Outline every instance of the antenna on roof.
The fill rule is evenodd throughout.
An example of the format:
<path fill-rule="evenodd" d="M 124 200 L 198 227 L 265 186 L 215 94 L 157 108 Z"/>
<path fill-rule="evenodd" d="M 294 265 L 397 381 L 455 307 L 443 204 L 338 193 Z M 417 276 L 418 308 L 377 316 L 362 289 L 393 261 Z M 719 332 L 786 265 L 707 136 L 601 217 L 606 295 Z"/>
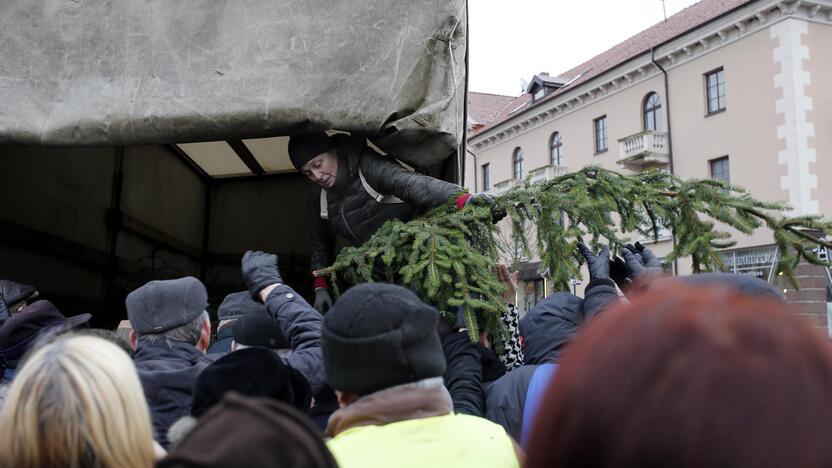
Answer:
<path fill-rule="evenodd" d="M 528 88 L 529 82 L 529 81 L 521 77 L 520 82 L 522 89 L 523 92 L 526 92 Z"/>
<path fill-rule="evenodd" d="M 667 21 L 666 3 L 666 0 L 659 0 L 662 2 L 664 18 L 664 21 Z"/>

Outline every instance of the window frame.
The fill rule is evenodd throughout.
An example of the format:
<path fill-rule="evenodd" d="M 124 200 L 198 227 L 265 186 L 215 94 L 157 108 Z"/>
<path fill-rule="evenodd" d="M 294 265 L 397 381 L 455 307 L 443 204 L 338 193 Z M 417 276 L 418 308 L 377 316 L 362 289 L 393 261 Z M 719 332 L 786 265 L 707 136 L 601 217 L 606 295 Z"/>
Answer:
<path fill-rule="evenodd" d="M 656 91 L 652 91 L 646 95 L 642 102 L 642 123 L 644 131 L 661 131 L 661 121 L 660 114 L 662 107 L 661 97 Z M 658 104 L 648 107 L 653 96 L 657 97 Z M 654 128 L 649 128 L 648 121 L 650 114 L 652 117 Z"/>
<path fill-rule="evenodd" d="M 482 185 L 482 191 L 486 192 L 492 189 L 491 182 L 490 163 L 485 163 L 481 165 Z"/>
<path fill-rule="evenodd" d="M 719 157 L 708 160 L 708 165 L 709 175 L 711 179 L 720 181 L 731 185 L 730 157 L 729 155 L 725 155 Z M 716 173 L 714 171 L 714 164 L 725 162 L 727 170 L 723 173 L 727 173 L 727 180 L 720 178 L 715 177 Z M 719 172 L 721 174 L 724 172 Z"/>
<path fill-rule="evenodd" d="M 521 181 L 523 180 L 523 171 L 524 153 L 521 147 L 517 146 L 512 153 L 512 172 L 514 180 Z"/>
<path fill-rule="evenodd" d="M 550 135 L 549 144 L 549 149 L 550 165 L 554 167 L 563 165 L 563 136 L 559 131 L 555 131 Z M 557 160 L 555 157 L 555 151 L 557 151 Z"/>
<path fill-rule="evenodd" d="M 593 120 L 593 134 L 595 155 L 606 153 L 609 149 L 608 138 L 608 126 L 607 115 L 605 114 L 594 119 Z M 603 121 L 603 127 L 598 125 Z M 603 148 L 601 148 L 601 143 L 603 143 Z"/>
<path fill-rule="evenodd" d="M 727 111 L 727 98 L 726 81 L 724 67 L 719 67 L 704 73 L 705 103 L 706 117 Z M 712 87 L 710 81 L 710 76 L 714 76 L 716 81 Z M 716 109 L 712 110 L 711 105 L 712 100 L 716 102 Z M 711 93 L 712 89 L 717 93 L 714 97 Z M 719 81 L 720 73 L 722 80 L 721 85 Z M 720 88 L 722 93 L 720 96 Z"/>

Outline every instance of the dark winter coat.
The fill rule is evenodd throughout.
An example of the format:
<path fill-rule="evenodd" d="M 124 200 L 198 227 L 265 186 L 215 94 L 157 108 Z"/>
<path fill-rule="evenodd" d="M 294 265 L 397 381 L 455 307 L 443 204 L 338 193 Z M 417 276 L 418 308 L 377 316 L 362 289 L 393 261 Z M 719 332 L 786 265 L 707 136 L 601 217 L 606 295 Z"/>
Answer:
<path fill-rule="evenodd" d="M 483 417 L 485 408 L 485 393 L 482 385 L 483 377 L 483 366 L 481 360 L 481 354 L 477 346 L 471 342 L 467 332 L 459 332 L 450 334 L 442 339 L 442 344 L 446 359 L 447 367 L 444 376 L 444 383 L 452 398 L 455 413 Z"/>
<path fill-rule="evenodd" d="M 173 342 L 171 346 L 163 341 L 155 343 L 140 340 L 134 359 L 135 364 L 152 417 L 155 440 L 167 449 L 168 444 L 167 433 L 170 426 L 181 417 L 189 415 L 192 399 L 193 386 L 199 373 L 221 355 L 206 356 L 193 346 L 180 342 Z"/>
<path fill-rule="evenodd" d="M 233 339 L 234 341 L 232 326 L 228 325 L 217 331 L 217 333 L 215 342 L 211 345 L 207 351 L 207 354 L 225 354 L 231 352 L 231 346 Z"/>
<path fill-rule="evenodd" d="M 310 211 L 313 219 L 311 261 L 313 270 L 329 266 L 334 258 L 334 233 L 340 235 L 350 244 L 359 245 L 367 241 L 385 221 L 392 219 L 409 220 L 427 210 L 441 205 L 464 191 L 460 186 L 407 170 L 390 157 L 384 157 L 366 145 L 364 141 L 345 135 L 334 135 L 332 140 L 339 158 L 339 169 L 335 186 L 327 190 L 328 220 L 322 219 L 320 202 L 321 186 L 314 185 L 310 193 Z M 379 203 L 369 195 L 359 178 L 359 168 L 370 186 L 382 195 L 394 195 L 406 203 Z"/>
<path fill-rule="evenodd" d="M 584 299 L 565 292 L 554 293 L 536 305 L 520 322 L 520 332 L 524 340 L 524 356 L 525 366 L 512 370 L 486 388 L 486 418 L 504 427 L 514 439 L 520 441 L 522 425 L 522 417 L 530 383 L 540 364 L 556 362 L 579 329 L 586 321 L 599 314 L 618 299 L 614 283 L 610 280 L 602 280 L 588 284 Z"/>
<path fill-rule="evenodd" d="M 284 358 L 286 363 L 301 373 L 307 379 L 313 394 L 322 390 L 326 384 L 320 338 L 323 318 L 321 314 L 310 305 L 289 286 L 282 284 L 274 288 L 267 297 L 265 301 L 266 310 L 272 317 L 276 319 L 283 334 L 291 344 L 292 353 Z"/>

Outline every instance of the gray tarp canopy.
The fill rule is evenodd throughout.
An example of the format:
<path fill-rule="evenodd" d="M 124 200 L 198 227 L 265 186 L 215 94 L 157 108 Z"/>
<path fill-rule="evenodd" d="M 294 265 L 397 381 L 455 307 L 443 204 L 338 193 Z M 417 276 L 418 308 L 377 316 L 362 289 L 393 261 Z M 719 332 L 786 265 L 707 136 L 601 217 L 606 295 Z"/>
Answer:
<path fill-rule="evenodd" d="M 416 166 L 429 167 L 457 153 L 463 134 L 467 18 L 465 0 L 237 0 L 140 0 L 115 2 L 102 0 L 7 0 L 0 16 L 0 144 L 85 145 L 125 145 L 155 143 L 178 143 L 266 137 L 316 129 L 337 129 L 366 135 L 386 151 Z"/>

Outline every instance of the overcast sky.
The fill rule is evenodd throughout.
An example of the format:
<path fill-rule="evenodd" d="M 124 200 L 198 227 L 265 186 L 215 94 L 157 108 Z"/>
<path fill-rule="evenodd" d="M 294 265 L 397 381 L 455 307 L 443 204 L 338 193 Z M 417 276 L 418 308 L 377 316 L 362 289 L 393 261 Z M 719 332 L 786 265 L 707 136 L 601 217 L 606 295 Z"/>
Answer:
<path fill-rule="evenodd" d="M 521 79 L 530 80 L 535 73 L 546 71 L 553 75 L 566 71 L 662 20 L 663 16 L 661 0 L 592 0 L 578 1 L 556 0 L 469 0 L 470 67 L 469 88 L 472 91 L 511 95 L 519 95 L 521 91 Z M 671 15 L 694 3 L 698 0 L 666 0 L 667 16 Z"/>

